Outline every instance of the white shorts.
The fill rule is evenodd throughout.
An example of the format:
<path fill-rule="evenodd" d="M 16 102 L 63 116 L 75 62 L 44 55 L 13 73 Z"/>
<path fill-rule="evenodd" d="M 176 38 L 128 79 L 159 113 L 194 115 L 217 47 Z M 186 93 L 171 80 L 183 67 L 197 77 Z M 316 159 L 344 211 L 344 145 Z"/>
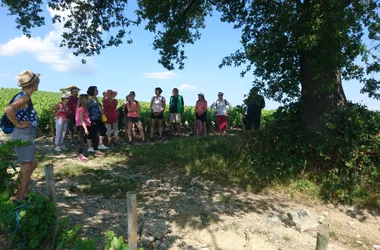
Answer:
<path fill-rule="evenodd" d="M 181 123 L 181 115 L 178 113 L 170 113 L 170 123 Z"/>

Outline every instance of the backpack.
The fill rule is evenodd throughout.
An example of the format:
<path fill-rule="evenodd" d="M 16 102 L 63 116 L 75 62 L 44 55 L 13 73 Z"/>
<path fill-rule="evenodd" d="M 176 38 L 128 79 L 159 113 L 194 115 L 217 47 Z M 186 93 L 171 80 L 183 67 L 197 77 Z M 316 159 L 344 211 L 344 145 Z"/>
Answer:
<path fill-rule="evenodd" d="M 225 106 L 229 105 L 227 103 L 227 102 L 226 98 L 225 100 L 224 98 Z M 217 105 L 219 100 L 216 100 L 215 103 Z M 219 101 L 219 103 L 220 103 L 220 102 Z"/>
<path fill-rule="evenodd" d="M 10 121 L 5 113 L 4 113 L 1 119 L 1 130 L 6 134 L 11 134 L 13 132 L 15 125 Z M 12 104 L 14 101 L 14 99 L 21 93 L 18 93 L 12 98 L 8 105 Z M 30 103 L 29 101 L 29 105 L 27 109 L 27 113 L 29 111 L 31 107 Z M 25 112 L 23 115 L 24 118 L 25 114 Z"/>
<path fill-rule="evenodd" d="M 157 96 L 153 96 L 151 100 L 150 108 L 151 107 L 152 107 L 154 100 L 156 97 Z M 161 99 L 162 104 L 163 104 L 165 99 L 163 98 L 165 97 L 161 96 L 160 95 Z"/>

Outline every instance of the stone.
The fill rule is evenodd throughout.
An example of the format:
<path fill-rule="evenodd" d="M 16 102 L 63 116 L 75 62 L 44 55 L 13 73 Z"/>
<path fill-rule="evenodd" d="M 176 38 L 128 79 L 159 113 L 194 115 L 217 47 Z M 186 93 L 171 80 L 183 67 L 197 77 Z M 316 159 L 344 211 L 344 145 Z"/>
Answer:
<path fill-rule="evenodd" d="M 276 222 L 281 222 L 282 220 L 280 215 L 274 214 L 272 214 L 267 217 L 267 218 L 269 221 Z"/>
<path fill-rule="evenodd" d="M 168 215 L 172 216 L 177 214 L 176 210 L 172 209 L 171 208 L 168 212 Z"/>
<path fill-rule="evenodd" d="M 317 220 L 318 223 L 323 224 L 323 222 L 325 218 L 323 215 L 320 215 Z"/>
<path fill-rule="evenodd" d="M 329 212 L 327 211 L 323 211 L 321 214 L 324 216 L 328 216 L 329 214 Z"/>
<path fill-rule="evenodd" d="M 148 245 L 150 243 L 155 241 L 155 238 L 153 236 L 145 234 L 143 234 L 142 236 L 141 234 L 140 240 L 144 245 Z"/>
<path fill-rule="evenodd" d="M 165 236 L 169 232 L 168 227 L 165 220 L 157 219 L 151 219 L 146 221 L 145 220 L 143 227 L 143 234 L 147 234 L 152 236 L 156 239 L 160 239 Z"/>
<path fill-rule="evenodd" d="M 307 211 L 303 210 L 297 210 L 290 212 L 287 214 L 290 220 L 294 225 L 297 231 L 302 232 L 306 231 L 310 229 L 315 228 L 319 226 L 319 223 L 313 217 L 309 215 Z"/>
<path fill-rule="evenodd" d="M 168 249 L 168 247 L 166 243 L 164 242 L 162 242 L 159 246 L 158 248 L 163 250 Z"/>
<path fill-rule="evenodd" d="M 195 178 L 194 178 L 190 181 L 190 185 L 193 186 L 197 184 L 198 182 L 199 181 Z"/>

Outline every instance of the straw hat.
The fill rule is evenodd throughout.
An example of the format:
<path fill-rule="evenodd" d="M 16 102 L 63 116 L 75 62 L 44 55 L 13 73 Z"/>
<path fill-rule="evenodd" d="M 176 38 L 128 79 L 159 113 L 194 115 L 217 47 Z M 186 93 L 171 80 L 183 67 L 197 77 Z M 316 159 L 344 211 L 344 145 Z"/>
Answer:
<path fill-rule="evenodd" d="M 103 97 L 105 97 L 111 99 L 115 98 L 117 96 L 117 92 L 109 89 L 110 90 L 108 90 L 104 92 L 103 93 Z"/>
<path fill-rule="evenodd" d="M 40 75 L 39 73 L 33 73 L 33 72 L 29 70 L 26 70 L 22 72 L 18 75 L 18 86 L 21 87 L 26 87 L 31 85 L 35 83 L 38 79 Z"/>

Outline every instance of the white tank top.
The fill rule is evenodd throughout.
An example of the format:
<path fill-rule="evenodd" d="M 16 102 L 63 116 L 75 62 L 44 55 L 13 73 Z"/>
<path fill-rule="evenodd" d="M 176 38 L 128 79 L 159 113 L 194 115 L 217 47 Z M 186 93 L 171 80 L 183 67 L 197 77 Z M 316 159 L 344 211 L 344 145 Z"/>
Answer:
<path fill-rule="evenodd" d="M 153 98 L 152 96 L 153 112 L 161 112 L 161 111 L 163 107 L 163 103 L 165 100 L 165 98 L 161 96 L 157 98 L 155 95 Z"/>

